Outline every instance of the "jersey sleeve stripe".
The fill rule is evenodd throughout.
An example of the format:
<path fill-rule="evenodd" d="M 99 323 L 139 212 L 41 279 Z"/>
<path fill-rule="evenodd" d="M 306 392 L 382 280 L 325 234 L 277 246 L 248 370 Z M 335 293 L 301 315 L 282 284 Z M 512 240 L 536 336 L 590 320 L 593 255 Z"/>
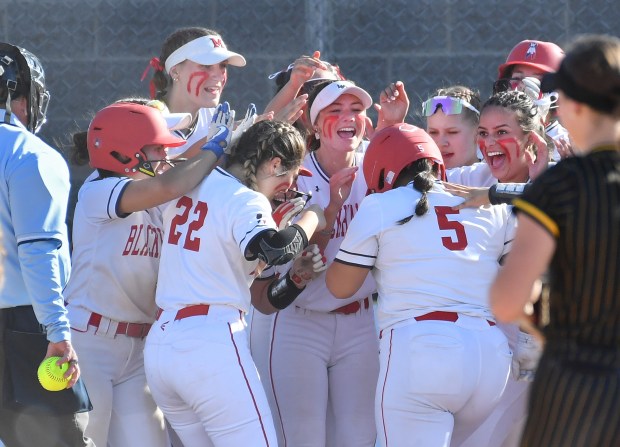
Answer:
<path fill-rule="evenodd" d="M 345 261 L 341 259 L 337 258 L 335 258 L 334 261 L 342 264 L 356 267 L 365 268 L 369 270 L 372 270 L 374 266 L 370 266 L 362 264 L 360 264 L 352 262 Z"/>
<path fill-rule="evenodd" d="M 527 202 L 522 199 L 515 199 L 513 202 L 514 207 L 524 212 L 542 225 L 548 231 L 556 238 L 559 237 L 560 232 L 557 223 L 541 210 L 528 202 Z"/>
<path fill-rule="evenodd" d="M 342 249 L 340 249 L 339 252 L 348 254 L 354 256 L 363 257 L 372 259 L 376 259 L 376 256 L 368 255 L 357 253 L 352 252 Z"/>

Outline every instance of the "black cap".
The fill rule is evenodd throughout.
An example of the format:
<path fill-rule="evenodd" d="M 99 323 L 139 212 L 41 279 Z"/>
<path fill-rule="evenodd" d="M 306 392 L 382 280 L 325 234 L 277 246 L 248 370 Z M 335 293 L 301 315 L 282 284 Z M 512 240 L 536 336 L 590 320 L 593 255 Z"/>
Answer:
<path fill-rule="evenodd" d="M 575 81 L 568 71 L 564 60 L 557 72 L 545 74 L 542 79 L 541 84 L 541 92 L 546 93 L 561 90 L 567 96 L 575 101 L 584 103 L 594 109 L 607 114 L 613 112 L 616 106 L 614 100 L 605 95 L 592 91 L 587 88 L 582 86 Z"/>

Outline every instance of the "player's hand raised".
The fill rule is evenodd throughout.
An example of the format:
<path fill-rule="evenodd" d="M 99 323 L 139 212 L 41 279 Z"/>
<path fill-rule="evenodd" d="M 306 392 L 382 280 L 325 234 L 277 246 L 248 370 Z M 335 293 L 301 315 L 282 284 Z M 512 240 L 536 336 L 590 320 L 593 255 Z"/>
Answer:
<path fill-rule="evenodd" d="M 278 227 L 278 230 L 282 230 L 288 227 L 291 223 L 292 219 L 302 211 L 306 203 L 303 197 L 297 197 L 286 201 L 277 206 L 272 213 L 273 218 Z"/>
<path fill-rule="evenodd" d="M 234 123 L 235 111 L 230 109 L 229 103 L 225 102 L 218 106 L 210 124 L 207 136 L 207 142 L 202 146 L 202 150 L 212 150 L 218 157 L 225 153 L 230 153 L 232 130 Z"/>

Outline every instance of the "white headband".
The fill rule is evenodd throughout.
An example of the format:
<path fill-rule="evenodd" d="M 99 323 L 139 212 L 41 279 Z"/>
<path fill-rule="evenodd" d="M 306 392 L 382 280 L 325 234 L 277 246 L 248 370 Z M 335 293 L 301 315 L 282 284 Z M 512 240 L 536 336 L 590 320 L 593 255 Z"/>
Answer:
<path fill-rule="evenodd" d="M 227 59 L 232 66 L 246 66 L 246 60 L 240 54 L 228 51 L 221 37 L 214 35 L 209 36 L 204 36 L 193 40 L 180 47 L 170 54 L 165 63 L 165 70 L 169 75 L 171 68 L 187 59 L 202 65 L 215 65 Z"/>
<path fill-rule="evenodd" d="M 372 98 L 366 91 L 359 87 L 348 81 L 335 81 L 324 88 L 318 93 L 313 102 L 310 109 L 310 113 L 311 123 L 314 124 L 320 111 L 327 107 L 337 100 L 342 94 L 352 94 L 360 99 L 365 109 L 368 109 L 372 104 Z"/>

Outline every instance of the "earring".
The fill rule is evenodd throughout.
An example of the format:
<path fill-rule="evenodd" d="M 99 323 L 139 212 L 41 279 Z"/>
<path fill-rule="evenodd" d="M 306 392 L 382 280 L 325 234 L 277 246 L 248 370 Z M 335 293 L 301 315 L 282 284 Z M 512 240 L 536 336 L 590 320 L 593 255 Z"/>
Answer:
<path fill-rule="evenodd" d="M 315 138 L 316 140 L 320 140 L 320 135 L 317 128 L 316 130 L 315 128 L 315 134 L 314 132 Z"/>

